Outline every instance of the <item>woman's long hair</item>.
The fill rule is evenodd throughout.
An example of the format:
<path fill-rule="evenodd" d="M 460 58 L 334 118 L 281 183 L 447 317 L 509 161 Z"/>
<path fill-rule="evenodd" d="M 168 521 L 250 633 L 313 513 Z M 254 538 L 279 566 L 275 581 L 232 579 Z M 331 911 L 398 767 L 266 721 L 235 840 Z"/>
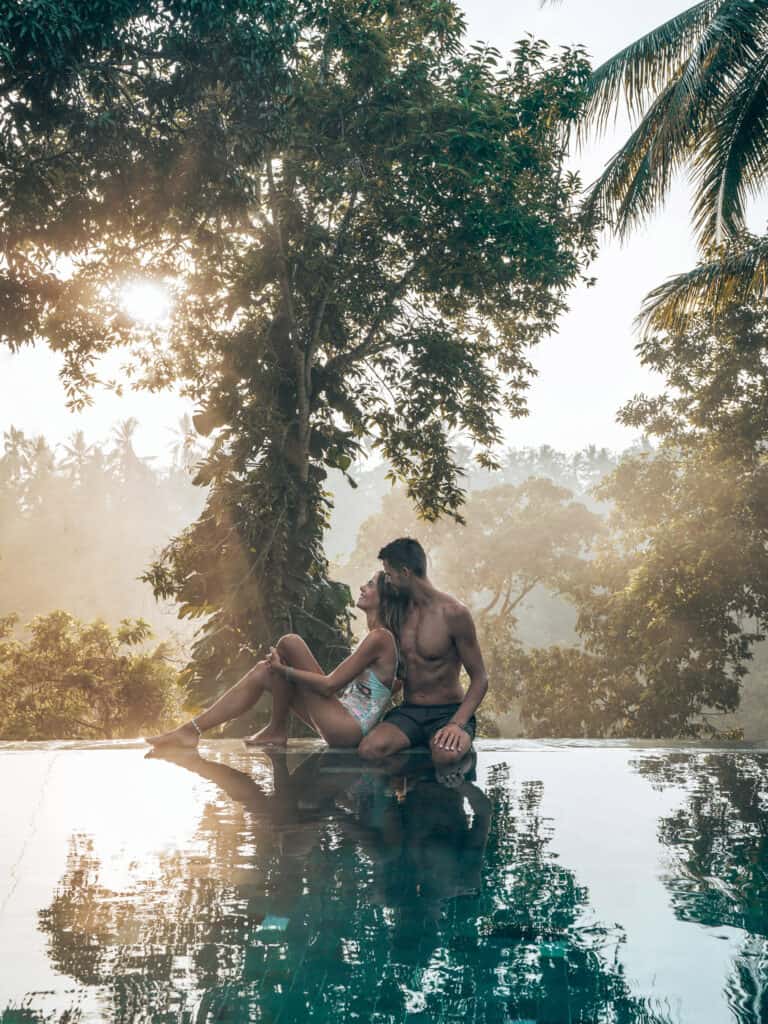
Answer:
<path fill-rule="evenodd" d="M 408 596 L 400 595 L 391 584 L 387 583 L 384 571 L 379 571 L 376 578 L 379 603 L 379 617 L 382 625 L 393 633 L 399 650 L 402 625 L 404 621 L 408 605 Z"/>

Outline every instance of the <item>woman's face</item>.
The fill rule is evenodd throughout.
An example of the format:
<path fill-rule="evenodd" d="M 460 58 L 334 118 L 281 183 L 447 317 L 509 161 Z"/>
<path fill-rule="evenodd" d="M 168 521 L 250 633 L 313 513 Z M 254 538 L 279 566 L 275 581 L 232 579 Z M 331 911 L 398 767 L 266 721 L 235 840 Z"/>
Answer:
<path fill-rule="evenodd" d="M 379 600 L 377 574 L 361 586 L 357 603 L 357 607 L 363 610 L 375 610 L 379 608 Z"/>

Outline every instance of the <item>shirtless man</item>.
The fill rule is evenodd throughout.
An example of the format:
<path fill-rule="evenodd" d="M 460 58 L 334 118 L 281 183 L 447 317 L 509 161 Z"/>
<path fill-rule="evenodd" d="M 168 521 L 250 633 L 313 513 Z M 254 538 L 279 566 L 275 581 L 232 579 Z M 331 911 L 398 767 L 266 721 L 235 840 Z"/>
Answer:
<path fill-rule="evenodd" d="M 458 600 L 436 589 L 426 576 L 426 554 L 417 540 L 401 538 L 386 545 L 379 553 L 389 583 L 398 591 L 408 595 L 410 603 L 400 634 L 401 654 L 405 662 L 404 703 L 390 711 L 379 724 L 364 737 L 358 749 L 361 756 L 368 759 L 384 758 L 412 746 L 429 745 L 435 765 L 451 765 L 462 760 L 471 745 L 476 726 L 475 713 L 487 690 L 487 677 L 471 614 Z M 459 682 L 461 665 L 468 671 L 470 684 L 465 694 Z"/>

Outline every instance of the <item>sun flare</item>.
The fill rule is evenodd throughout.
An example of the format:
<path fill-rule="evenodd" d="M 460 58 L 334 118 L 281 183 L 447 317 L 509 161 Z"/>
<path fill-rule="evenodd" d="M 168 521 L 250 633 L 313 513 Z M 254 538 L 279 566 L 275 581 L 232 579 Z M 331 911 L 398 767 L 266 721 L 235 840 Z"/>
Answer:
<path fill-rule="evenodd" d="M 149 326 L 158 326 L 168 319 L 172 305 L 170 294 L 162 285 L 149 281 L 132 281 L 121 289 L 121 304 L 130 317 Z"/>

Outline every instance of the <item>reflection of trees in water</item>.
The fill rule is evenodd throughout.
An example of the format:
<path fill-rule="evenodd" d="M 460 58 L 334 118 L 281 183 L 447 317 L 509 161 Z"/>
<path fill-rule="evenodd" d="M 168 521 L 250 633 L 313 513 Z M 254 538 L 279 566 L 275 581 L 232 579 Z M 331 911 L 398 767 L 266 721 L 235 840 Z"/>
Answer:
<path fill-rule="evenodd" d="M 10 1007 L 0 1012 L 0 1024 L 76 1024 L 81 1019 L 79 1010 L 77 1007 L 61 1012 L 46 1013 L 32 1008 L 29 1004 L 28 998 L 23 1006 L 15 1007 Z"/>
<path fill-rule="evenodd" d="M 670 856 L 663 880 L 670 893 L 672 906 L 679 919 L 715 928 L 724 926 L 742 929 L 747 933 L 726 983 L 726 997 L 738 1024 L 760 1024 L 768 1019 L 768 755 L 743 752 L 678 752 L 671 754 L 645 756 L 633 763 L 636 770 L 659 788 L 673 786 L 685 791 L 685 804 L 660 822 L 658 836 Z"/>
<path fill-rule="evenodd" d="M 208 803 L 192 848 L 162 855 L 120 891 L 107 887 L 87 836 L 74 836 L 63 883 L 40 919 L 56 969 L 100 991 L 105 1019 L 120 1021 L 179 1019 L 184 1010 L 197 1020 L 326 1021 L 354 1015 L 365 1021 L 400 1022 L 407 1012 L 420 1021 L 533 1019 L 544 1022 L 661 1022 L 642 1002 L 631 997 L 620 963 L 606 948 L 617 945 L 616 931 L 578 926 L 588 906 L 588 893 L 549 851 L 551 825 L 540 816 L 541 783 L 526 783 L 517 792 L 504 765 L 494 768 L 486 793 L 468 781 L 453 790 L 437 783 L 424 757 L 408 760 L 395 778 L 361 768 L 351 758 L 311 757 L 290 775 L 281 759 L 275 761 L 275 793 L 268 793 L 243 772 L 198 757 L 183 766 L 213 781 L 238 802 L 219 800 Z"/>

